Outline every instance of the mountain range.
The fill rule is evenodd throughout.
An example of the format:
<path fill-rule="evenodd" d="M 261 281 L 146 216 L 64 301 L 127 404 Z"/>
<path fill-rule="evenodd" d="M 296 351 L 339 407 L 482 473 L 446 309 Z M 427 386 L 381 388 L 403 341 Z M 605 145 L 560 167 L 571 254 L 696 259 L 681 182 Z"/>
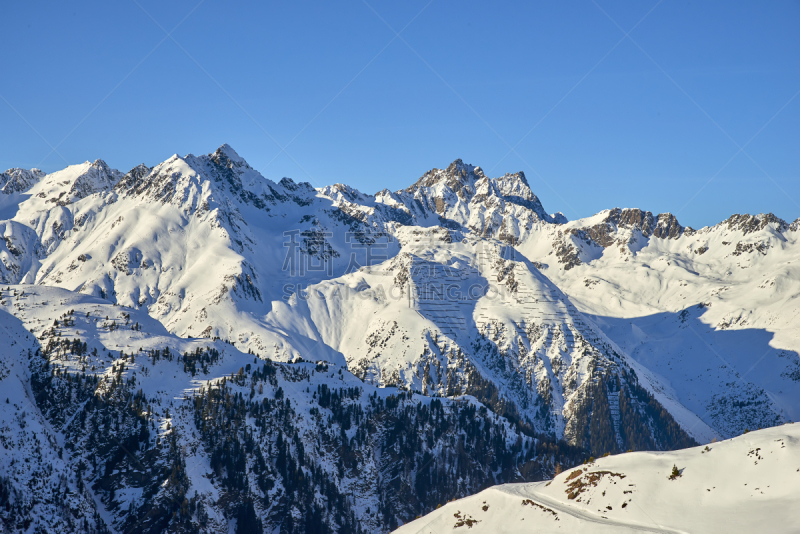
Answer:
<path fill-rule="evenodd" d="M 441 504 L 499 483 L 544 480 L 591 457 L 628 451 L 681 449 L 800 419 L 799 220 L 788 223 L 771 214 L 735 215 L 716 225 L 695 230 L 681 225 L 675 216 L 617 207 L 577 221 L 545 210 L 522 172 L 489 179 L 482 169 L 457 160 L 444 169 L 431 169 L 407 189 L 366 194 L 342 183 L 320 188 L 288 179 L 267 180 L 226 144 L 209 155 L 174 156 L 153 167 L 142 164 L 123 174 L 99 159 L 49 174 L 16 168 L 0 174 L 0 271 L 3 341 L 0 375 L 9 401 L 2 408 L 0 516 L 7 530 L 228 532 L 229 528 L 285 532 L 386 532 Z"/>

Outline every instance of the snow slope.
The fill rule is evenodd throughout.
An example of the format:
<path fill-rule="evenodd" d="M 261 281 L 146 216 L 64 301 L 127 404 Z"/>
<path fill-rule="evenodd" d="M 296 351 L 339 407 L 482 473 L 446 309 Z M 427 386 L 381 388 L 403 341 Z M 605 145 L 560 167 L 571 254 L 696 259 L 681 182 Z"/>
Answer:
<path fill-rule="evenodd" d="M 317 337 L 343 355 L 349 368 L 364 380 L 381 386 L 401 384 L 426 394 L 451 395 L 461 393 L 475 394 L 477 381 L 485 380 L 499 388 L 535 430 L 584 445 L 585 421 L 579 416 L 593 396 L 588 390 L 602 379 L 638 382 L 662 404 L 668 405 L 674 418 L 697 439 L 711 439 L 716 433 L 666 392 L 668 388 L 626 356 L 531 263 L 516 255 L 508 245 L 490 238 L 479 239 L 452 230 L 405 227 L 394 231 L 401 253 L 376 266 L 311 286 L 274 308 L 266 319 L 287 332 L 298 327 L 298 318 L 303 318 L 298 335 Z M 621 392 L 612 388 L 606 394 L 615 437 L 599 453 L 632 447 L 620 430 L 626 423 L 618 409 Z M 674 447 L 654 437 L 656 447 Z"/>
<path fill-rule="evenodd" d="M 548 533 L 563 532 L 746 533 L 755 532 L 790 533 L 800 531 L 800 516 L 796 513 L 800 491 L 800 424 L 795 423 L 752 432 L 729 440 L 673 452 L 635 452 L 606 457 L 564 472 L 549 482 L 499 485 L 467 498 L 451 502 L 429 514 L 396 530 L 397 534 L 422 534 L 466 531 L 478 533 Z M 678 468 L 680 476 L 670 479 L 673 466 Z"/>
<path fill-rule="evenodd" d="M 715 432 L 669 394 L 668 388 L 640 367 L 629 379 L 619 374 L 633 370 L 624 353 L 582 317 L 563 294 L 507 244 L 516 241 L 500 223 L 526 226 L 554 224 L 520 173 L 489 180 L 480 169 L 458 161 L 444 170 L 433 169 L 406 191 L 370 197 L 341 185 L 319 190 L 285 179 L 276 184 L 262 177 L 226 144 L 210 155 L 171 158 L 152 168 L 140 165 L 123 176 L 98 160 L 39 178 L 7 227 L 4 280 L 53 285 L 147 311 L 170 331 L 181 336 L 226 339 L 261 356 L 286 361 L 300 357 L 345 365 L 373 385 L 397 385 L 439 395 L 478 394 L 496 410 L 526 419 L 535 431 L 598 450 L 626 450 L 631 444 L 618 409 L 620 390 L 610 391 L 608 435 L 598 441 L 585 429 L 593 395 L 586 389 L 601 379 L 636 383 L 644 388 L 632 405 L 635 411 L 652 396 L 671 411 L 664 421 L 629 423 L 649 435 L 647 447 L 670 448 L 692 436 L 703 440 Z M 674 419 L 689 432 L 656 435 Z M 436 225 L 425 229 L 408 224 Z M 356 299 L 342 293 L 359 293 Z"/>

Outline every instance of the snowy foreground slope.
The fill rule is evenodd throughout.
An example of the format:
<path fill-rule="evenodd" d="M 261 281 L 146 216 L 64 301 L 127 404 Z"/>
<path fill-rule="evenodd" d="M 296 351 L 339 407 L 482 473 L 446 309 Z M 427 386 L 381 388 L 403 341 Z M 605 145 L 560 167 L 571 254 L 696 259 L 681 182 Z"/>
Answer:
<path fill-rule="evenodd" d="M 396 530 L 397 534 L 436 534 L 465 531 L 473 533 L 554 533 L 559 532 L 750 533 L 754 532 L 791 533 L 800 531 L 800 516 L 797 512 L 800 492 L 800 424 L 794 423 L 748 433 L 732 439 L 674 452 L 636 452 L 607 457 L 565 472 L 548 482 L 499 485 L 467 498 L 454 501 L 419 519 Z M 678 468 L 680 476 L 670 479 L 673 466 Z"/>

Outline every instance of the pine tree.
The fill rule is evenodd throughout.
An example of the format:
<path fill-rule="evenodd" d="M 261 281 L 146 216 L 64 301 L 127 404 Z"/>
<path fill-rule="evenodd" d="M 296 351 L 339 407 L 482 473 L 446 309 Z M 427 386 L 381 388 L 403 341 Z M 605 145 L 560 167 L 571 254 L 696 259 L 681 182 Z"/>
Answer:
<path fill-rule="evenodd" d="M 672 471 L 670 476 L 669 478 L 670 480 L 674 480 L 682 475 L 680 471 L 677 467 L 676 465 L 673 465 Z"/>

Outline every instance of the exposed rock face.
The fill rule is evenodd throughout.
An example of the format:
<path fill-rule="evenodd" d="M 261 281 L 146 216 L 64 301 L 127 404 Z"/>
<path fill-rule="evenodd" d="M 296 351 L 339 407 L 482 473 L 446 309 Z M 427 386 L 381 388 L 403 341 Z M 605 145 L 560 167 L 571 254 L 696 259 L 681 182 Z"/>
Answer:
<path fill-rule="evenodd" d="M 356 189 L 345 184 L 338 183 L 318 189 L 320 193 L 331 198 L 331 199 L 339 201 L 346 201 L 350 203 L 364 203 L 368 202 L 367 196 Z"/>
<path fill-rule="evenodd" d="M 746 235 L 750 233 L 757 232 L 771 225 L 774 230 L 781 233 L 789 229 L 790 225 L 770 212 L 766 214 L 751 215 L 747 214 L 735 214 L 725 221 L 729 229 L 742 231 Z"/>
<path fill-rule="evenodd" d="M 424 174 L 415 184 L 406 189 L 392 193 L 386 190 L 374 195 L 374 208 L 384 219 L 399 222 L 405 225 L 414 224 L 424 226 L 437 225 L 452 229 L 467 228 L 480 236 L 497 238 L 508 243 L 517 243 L 529 235 L 532 228 L 538 224 L 560 224 L 567 219 L 560 214 L 553 216 L 546 213 L 539 200 L 530 188 L 524 174 L 520 172 L 493 178 L 487 177 L 480 167 L 466 164 L 460 158 L 444 169 L 433 169 Z M 382 206 L 391 206 L 393 211 L 380 210 Z"/>
<path fill-rule="evenodd" d="M 98 159 L 90 166 L 88 170 L 80 175 L 73 183 L 68 195 L 69 201 L 73 202 L 79 200 L 96 193 L 108 191 L 118 182 L 121 177 L 121 172 L 112 169 L 102 160 Z"/>
<path fill-rule="evenodd" d="M 134 188 L 150 173 L 152 169 L 144 164 L 139 164 L 124 175 L 116 185 L 114 189 L 124 191 L 129 190 Z"/>
<path fill-rule="evenodd" d="M 652 234 L 655 237 L 663 239 L 676 239 L 685 233 L 693 234 L 693 230 L 689 227 L 684 227 L 679 224 L 676 217 L 670 213 L 658 214 L 656 226 Z"/>
<path fill-rule="evenodd" d="M 588 237 L 595 243 L 602 247 L 608 247 L 618 242 L 617 235 L 620 229 L 637 230 L 644 237 L 654 237 L 664 239 L 675 239 L 681 236 L 685 229 L 678 222 L 674 215 L 668 213 L 660 214 L 655 218 L 651 212 L 638 209 L 624 209 L 614 208 L 608 212 L 604 222 L 584 229 Z"/>
<path fill-rule="evenodd" d="M 581 252 L 584 246 L 590 247 L 595 245 L 594 241 L 590 238 L 586 230 L 573 228 L 559 231 L 553 242 L 553 249 L 558 260 L 565 270 L 569 270 L 583 263 L 581 259 Z"/>
<path fill-rule="evenodd" d="M 438 185 L 441 185 L 453 192 L 459 199 L 465 202 L 469 201 L 475 193 L 475 182 L 486 177 L 480 167 L 476 167 L 468 164 L 464 164 L 461 159 L 457 159 L 445 169 L 439 169 L 435 168 L 427 172 L 414 184 L 404 191 L 412 194 L 424 188 L 432 188 Z"/>
<path fill-rule="evenodd" d="M 19 168 L 12 168 L 0 174 L 0 194 L 9 194 L 17 192 L 22 192 L 30 188 L 32 185 L 45 176 L 44 172 L 36 168 L 28 170 Z"/>
<path fill-rule="evenodd" d="M 591 251 L 596 248 L 604 249 L 614 246 L 624 253 L 630 253 L 633 246 L 650 238 L 663 239 L 677 239 L 684 235 L 691 235 L 695 231 L 690 228 L 681 226 L 674 215 L 665 213 L 654 216 L 651 212 L 638 209 L 625 209 L 615 208 L 607 211 L 600 222 L 584 226 L 579 225 L 579 221 L 569 224 L 565 223 L 568 227 L 557 232 L 553 244 L 553 250 L 560 264 L 566 271 L 598 255 Z"/>

